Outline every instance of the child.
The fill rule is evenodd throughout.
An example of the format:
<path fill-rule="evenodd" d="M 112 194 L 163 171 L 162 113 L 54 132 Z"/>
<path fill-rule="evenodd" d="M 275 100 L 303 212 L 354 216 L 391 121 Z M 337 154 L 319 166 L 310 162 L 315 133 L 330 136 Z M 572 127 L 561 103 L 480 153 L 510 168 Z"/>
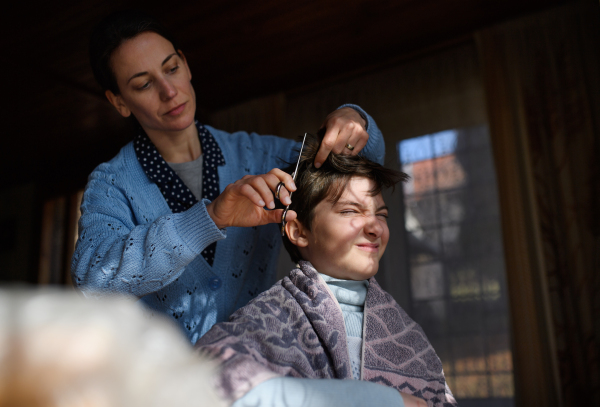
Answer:
<path fill-rule="evenodd" d="M 232 315 L 229 322 L 216 324 L 198 343 L 197 347 L 203 352 L 219 359 L 222 364 L 217 386 L 224 396 L 237 406 L 254 405 L 316 406 L 353 405 L 413 405 L 452 406 L 456 403 L 445 381 L 441 363 L 423 331 L 378 284 L 374 278 L 389 237 L 389 231 L 386 221 L 388 211 L 381 194 L 381 189 L 392 187 L 407 175 L 387 169 L 360 156 L 332 154 L 318 170 L 312 164 L 320 142 L 319 137 L 309 136 L 299 165 L 291 209 L 297 213 L 297 218 L 285 224 L 284 246 L 298 266 L 285 278 Z M 330 379 L 355 379 L 359 381 Z"/>

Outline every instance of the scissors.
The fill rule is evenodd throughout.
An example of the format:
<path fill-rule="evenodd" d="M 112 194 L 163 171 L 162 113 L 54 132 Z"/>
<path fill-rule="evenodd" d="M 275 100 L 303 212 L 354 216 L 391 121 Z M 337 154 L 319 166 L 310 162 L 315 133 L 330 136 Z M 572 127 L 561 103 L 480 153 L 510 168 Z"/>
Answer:
<path fill-rule="evenodd" d="M 299 154 L 295 169 L 292 175 L 293 180 L 295 183 L 298 169 L 303 150 L 305 143 L 306 138 L 308 133 L 305 133 L 304 136 Z M 282 219 L 281 232 L 282 236 L 286 236 L 285 235 L 286 216 L 289 209 L 290 205 L 287 205 L 282 215 Z M 279 193 L 281 188 L 285 183 L 281 182 L 277 185 L 276 192 L 276 196 L 279 200 Z M 292 193 L 294 192 L 290 192 L 289 196 L 291 201 Z"/>

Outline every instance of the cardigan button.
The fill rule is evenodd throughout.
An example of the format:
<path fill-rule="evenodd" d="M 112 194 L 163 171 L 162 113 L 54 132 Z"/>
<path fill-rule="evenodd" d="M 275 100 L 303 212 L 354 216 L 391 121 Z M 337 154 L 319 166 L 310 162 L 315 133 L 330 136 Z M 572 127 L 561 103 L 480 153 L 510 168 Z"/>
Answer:
<path fill-rule="evenodd" d="M 217 277 L 214 277 L 209 280 L 209 286 L 212 290 L 216 290 L 220 288 L 222 284 L 222 280 L 221 279 Z"/>

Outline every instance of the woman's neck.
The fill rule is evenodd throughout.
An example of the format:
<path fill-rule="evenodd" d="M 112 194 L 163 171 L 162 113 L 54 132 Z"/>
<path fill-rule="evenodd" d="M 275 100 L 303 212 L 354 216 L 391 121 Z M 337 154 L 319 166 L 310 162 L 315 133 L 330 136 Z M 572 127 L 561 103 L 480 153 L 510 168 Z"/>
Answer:
<path fill-rule="evenodd" d="M 180 163 L 194 161 L 202 154 L 201 146 L 198 135 L 198 129 L 193 121 L 190 126 L 181 131 L 175 132 L 165 132 L 149 131 L 145 129 L 146 133 L 157 149 L 165 161 L 172 163 Z"/>

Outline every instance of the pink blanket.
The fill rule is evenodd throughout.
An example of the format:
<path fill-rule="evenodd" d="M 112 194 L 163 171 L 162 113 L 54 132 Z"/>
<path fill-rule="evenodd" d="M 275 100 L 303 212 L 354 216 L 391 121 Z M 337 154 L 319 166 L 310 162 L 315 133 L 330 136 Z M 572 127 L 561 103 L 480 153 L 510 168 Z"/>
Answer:
<path fill-rule="evenodd" d="M 258 384 L 273 377 L 286 376 L 305 378 L 329 378 L 352 379 L 342 311 L 327 286 L 309 262 L 301 262 L 299 269 L 292 270 L 289 277 L 284 278 L 232 315 L 229 322 L 217 324 L 195 344 L 200 351 L 218 359 L 221 363 L 221 373 L 217 380 L 217 387 L 223 396 L 231 401 L 236 400 Z M 422 398 L 432 407 L 457 405 L 446 383 L 441 362 L 420 326 L 410 318 L 384 289 L 371 277 L 364 308 L 363 358 L 361 380 L 376 382 Z"/>

